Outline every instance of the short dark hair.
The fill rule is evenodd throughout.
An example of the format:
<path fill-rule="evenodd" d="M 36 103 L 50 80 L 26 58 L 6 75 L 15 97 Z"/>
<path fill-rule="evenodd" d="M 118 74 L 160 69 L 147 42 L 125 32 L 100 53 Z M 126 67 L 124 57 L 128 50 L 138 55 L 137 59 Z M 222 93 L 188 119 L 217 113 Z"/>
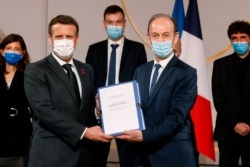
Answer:
<path fill-rule="evenodd" d="M 58 23 L 68 25 L 74 25 L 76 28 L 76 35 L 80 34 L 79 33 L 79 26 L 76 20 L 72 17 L 68 15 L 59 15 L 55 17 L 50 21 L 48 29 L 48 32 L 51 37 L 52 33 L 52 26 Z"/>
<path fill-rule="evenodd" d="M 238 20 L 234 22 L 229 25 L 227 33 L 227 34 L 230 39 L 232 34 L 241 33 L 246 33 L 250 38 L 250 24 L 246 21 L 240 20 Z"/>
<path fill-rule="evenodd" d="M 168 18 L 173 22 L 174 26 L 174 32 L 177 32 L 177 24 L 174 18 L 173 18 L 168 14 L 160 13 L 156 13 L 158 14 L 153 15 L 150 19 L 148 23 L 148 26 L 147 30 L 149 33 L 149 28 L 152 22 L 156 19 L 161 17 Z"/>
<path fill-rule="evenodd" d="M 108 6 L 105 10 L 103 16 L 105 21 L 105 16 L 109 14 L 111 14 L 120 13 L 118 12 L 122 13 L 122 14 L 125 19 L 125 15 L 123 10 L 120 6 L 116 5 L 112 5 Z"/>
<path fill-rule="evenodd" d="M 19 42 L 21 46 L 23 58 L 22 59 L 17 65 L 17 70 L 22 71 L 23 71 L 30 62 L 30 57 L 24 40 L 21 35 L 17 34 L 8 34 L 3 40 L 0 45 L 0 49 L 2 49 L 4 50 L 7 45 L 13 42 Z M 4 56 L 0 56 L 0 70 L 5 72 L 6 71 L 5 67 L 6 67 L 5 63 L 6 63 L 5 59 L 2 57 Z"/>

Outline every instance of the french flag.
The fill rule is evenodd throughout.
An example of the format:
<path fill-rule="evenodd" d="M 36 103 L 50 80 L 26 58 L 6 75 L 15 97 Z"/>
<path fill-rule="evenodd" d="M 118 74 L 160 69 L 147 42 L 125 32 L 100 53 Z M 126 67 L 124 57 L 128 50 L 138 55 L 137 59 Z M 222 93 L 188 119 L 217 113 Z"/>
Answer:
<path fill-rule="evenodd" d="M 213 135 L 212 113 L 210 100 L 212 95 L 210 94 L 208 76 L 206 65 L 204 50 L 202 34 L 201 30 L 199 14 L 197 0 L 189 0 L 189 3 L 187 11 L 186 18 L 181 18 L 176 14 L 184 13 L 183 0 L 176 0 L 175 5 L 173 12 L 173 18 L 177 19 L 177 24 L 184 24 L 181 38 L 182 48 L 182 52 L 179 58 L 193 67 L 197 70 L 198 82 L 198 94 L 194 105 L 191 111 L 191 115 L 194 125 L 195 134 L 197 147 L 198 151 L 204 155 L 215 161 L 215 155 Z M 178 32 L 182 29 L 178 27 Z"/>

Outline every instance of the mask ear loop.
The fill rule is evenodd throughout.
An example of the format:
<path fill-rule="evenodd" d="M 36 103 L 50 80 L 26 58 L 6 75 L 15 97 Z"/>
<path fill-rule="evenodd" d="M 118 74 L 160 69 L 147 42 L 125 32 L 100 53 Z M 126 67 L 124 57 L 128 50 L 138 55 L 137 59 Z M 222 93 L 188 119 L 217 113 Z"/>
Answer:
<path fill-rule="evenodd" d="M 177 34 L 176 33 L 173 41 L 173 50 L 176 56 L 179 57 L 180 56 L 182 52 L 181 43 L 179 36 L 179 32 L 176 32 Z"/>

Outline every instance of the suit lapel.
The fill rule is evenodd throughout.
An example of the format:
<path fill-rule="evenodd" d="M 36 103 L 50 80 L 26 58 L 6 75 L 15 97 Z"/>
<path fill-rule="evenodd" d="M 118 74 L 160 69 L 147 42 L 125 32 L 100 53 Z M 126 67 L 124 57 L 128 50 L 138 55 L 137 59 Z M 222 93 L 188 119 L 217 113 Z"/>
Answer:
<path fill-rule="evenodd" d="M 163 71 L 157 82 L 153 93 L 151 93 L 153 94 L 149 96 L 149 103 L 148 107 L 150 105 L 155 97 L 155 95 L 156 97 L 160 89 L 163 85 L 167 83 L 167 80 L 172 72 L 174 71 L 174 65 L 176 64 L 177 60 L 178 59 L 174 56 L 172 59 L 167 65 Z"/>
<path fill-rule="evenodd" d="M 119 72 L 123 70 L 125 62 L 126 62 L 127 57 L 128 58 L 127 54 L 128 55 L 129 48 L 128 47 L 128 42 L 126 38 L 124 38 L 124 42 L 122 52 L 120 66 L 120 71 Z"/>
<path fill-rule="evenodd" d="M 63 69 L 60 65 L 54 58 L 51 54 L 47 57 L 48 63 L 49 61 L 48 65 L 51 70 L 61 81 L 65 86 L 66 88 L 69 92 L 75 101 L 78 103 L 78 99 L 76 94 L 68 78 L 67 79 L 67 75 Z"/>
<path fill-rule="evenodd" d="M 100 47 L 101 51 L 100 53 L 104 56 L 102 56 L 103 58 L 102 63 L 104 63 L 104 64 L 103 68 L 104 66 L 103 73 L 106 73 L 105 83 L 106 81 L 108 73 L 107 75 L 107 73 L 108 69 L 107 71 L 108 67 L 107 68 L 108 63 L 108 40 L 105 40 L 103 43 L 102 47 L 101 49 Z"/>
<path fill-rule="evenodd" d="M 84 102 L 86 97 L 86 93 L 84 93 L 84 92 L 86 88 L 86 83 L 85 79 L 84 75 L 85 77 L 85 72 L 86 72 L 84 68 L 81 66 L 75 61 L 74 62 L 74 63 L 76 67 L 81 83 L 82 90 L 81 91 L 81 95 L 82 95 L 80 107 L 82 110 L 83 105 L 83 101 Z"/>

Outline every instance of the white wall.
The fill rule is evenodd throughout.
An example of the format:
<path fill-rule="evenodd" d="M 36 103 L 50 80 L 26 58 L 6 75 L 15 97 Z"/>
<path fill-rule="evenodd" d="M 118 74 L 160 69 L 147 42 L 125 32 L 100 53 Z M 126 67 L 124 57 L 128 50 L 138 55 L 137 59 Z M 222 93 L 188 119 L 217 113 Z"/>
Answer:
<path fill-rule="evenodd" d="M 80 26 L 80 39 L 79 44 L 75 53 L 75 57 L 81 61 L 85 61 L 85 57 L 89 44 L 105 39 L 106 35 L 102 24 L 103 18 L 103 12 L 107 5 L 116 4 L 122 6 L 121 0 L 36 0 L 0 0 L 0 27 L 6 34 L 13 33 L 17 33 L 23 36 L 26 42 L 28 49 L 33 61 L 43 58 L 45 56 L 49 53 L 51 48 L 47 44 L 47 26 L 51 18 L 52 18 L 59 14 L 67 14 L 73 16 L 78 22 Z M 227 29 L 229 24 L 237 19 L 250 20 L 250 14 L 249 10 L 250 0 L 198 0 L 199 9 L 206 57 L 209 57 L 224 49 L 229 43 L 227 36 Z M 171 14 L 174 2 L 174 0 L 124 0 L 126 6 L 135 24 L 143 36 L 146 37 L 147 22 L 151 15 L 160 12 Z M 132 28 L 128 18 L 125 33 L 126 37 L 131 39 L 140 41 L 140 39 Z M 207 63 L 209 81 L 211 80 L 212 62 Z M 147 46 L 148 59 L 151 60 L 153 56 L 149 48 Z M 201 156 L 201 163 L 213 163 L 207 159 Z M 185 7 L 186 9 L 189 0 L 184 0 Z M 213 119 L 215 119 L 216 114 L 213 109 Z M 231 49 L 227 54 L 232 51 Z"/>

